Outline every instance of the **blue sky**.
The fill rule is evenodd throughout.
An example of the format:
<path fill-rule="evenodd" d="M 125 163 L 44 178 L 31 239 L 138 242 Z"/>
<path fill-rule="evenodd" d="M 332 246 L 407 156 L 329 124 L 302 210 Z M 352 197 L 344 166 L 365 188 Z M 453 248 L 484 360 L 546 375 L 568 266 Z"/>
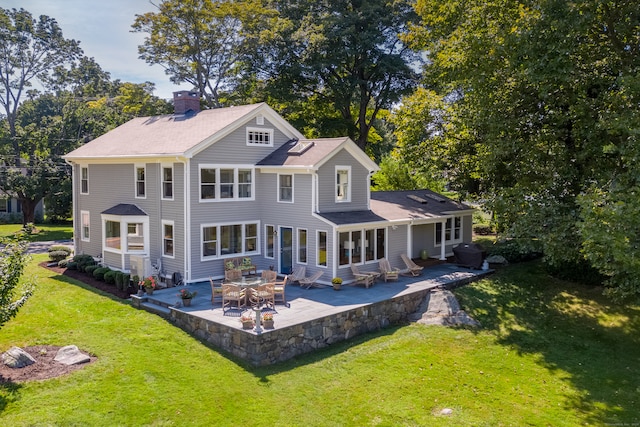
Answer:
<path fill-rule="evenodd" d="M 110 73 L 112 78 L 135 83 L 150 81 L 156 84 L 155 96 L 170 99 L 173 91 L 192 88 L 188 85 L 177 86 L 170 82 L 163 69 L 157 65 L 151 66 L 138 58 L 137 46 L 143 42 L 144 34 L 130 32 L 136 14 L 141 14 L 157 10 L 148 0 L 0 0 L 0 7 L 6 9 L 23 8 L 35 16 L 46 15 L 56 19 L 62 30 L 64 37 L 80 41 L 80 46 L 87 57 L 93 57 L 102 69 Z"/>

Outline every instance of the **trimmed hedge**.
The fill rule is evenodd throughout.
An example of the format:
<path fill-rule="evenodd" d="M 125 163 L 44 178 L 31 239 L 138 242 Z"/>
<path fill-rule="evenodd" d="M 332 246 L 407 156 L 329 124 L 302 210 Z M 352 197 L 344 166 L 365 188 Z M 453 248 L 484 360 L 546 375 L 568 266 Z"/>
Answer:
<path fill-rule="evenodd" d="M 85 273 L 87 273 L 89 275 L 93 275 L 93 273 L 96 269 L 101 268 L 97 265 L 89 265 L 85 267 Z"/>
<path fill-rule="evenodd" d="M 93 271 L 93 276 L 97 279 L 103 281 L 106 279 L 104 277 L 107 272 L 112 271 L 107 267 L 99 267 Z"/>
<path fill-rule="evenodd" d="M 104 273 L 104 281 L 108 284 L 115 284 L 115 277 L 117 272 L 112 270 L 110 270 Z"/>
<path fill-rule="evenodd" d="M 65 251 L 50 251 L 48 254 L 50 261 L 54 262 L 58 262 L 65 259 L 69 256 L 69 253 Z"/>

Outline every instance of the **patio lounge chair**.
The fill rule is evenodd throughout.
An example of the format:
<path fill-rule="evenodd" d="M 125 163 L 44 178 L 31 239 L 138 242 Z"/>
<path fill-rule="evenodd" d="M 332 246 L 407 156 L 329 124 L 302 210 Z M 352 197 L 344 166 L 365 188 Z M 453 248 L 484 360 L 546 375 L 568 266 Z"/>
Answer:
<path fill-rule="evenodd" d="M 214 279 L 210 278 L 211 289 L 212 297 L 211 295 L 211 300 L 212 304 L 215 304 L 219 302 L 221 303 L 223 302 L 222 293 L 222 285 L 216 285 L 213 280 Z"/>
<path fill-rule="evenodd" d="M 382 276 L 386 282 L 389 280 L 398 280 L 399 276 L 400 268 L 392 267 L 387 259 L 383 257 L 379 260 L 379 264 Z"/>
<path fill-rule="evenodd" d="M 300 286 L 306 289 L 309 289 L 314 286 L 318 286 L 315 282 L 323 275 L 323 271 L 320 270 L 315 272 L 312 276 L 304 278 L 299 280 Z"/>
<path fill-rule="evenodd" d="M 367 288 L 374 284 L 375 280 L 375 276 L 368 274 L 360 274 L 354 273 L 355 280 L 355 284 L 362 284 Z"/>
<path fill-rule="evenodd" d="M 298 266 L 300 267 L 296 267 L 296 268 L 288 277 L 289 282 L 292 283 L 299 282 L 299 280 L 305 278 L 306 268 L 305 266 Z"/>
<path fill-rule="evenodd" d="M 401 257 L 407 267 L 409 273 L 413 276 L 418 276 L 421 274 L 424 267 L 416 265 L 407 254 L 402 254 Z"/>
<path fill-rule="evenodd" d="M 372 277 L 373 279 L 371 282 L 372 285 L 378 277 L 382 274 L 378 271 L 360 271 L 357 265 L 353 264 L 351 264 L 351 268 L 353 275 L 357 278 L 363 275 L 367 275 Z"/>

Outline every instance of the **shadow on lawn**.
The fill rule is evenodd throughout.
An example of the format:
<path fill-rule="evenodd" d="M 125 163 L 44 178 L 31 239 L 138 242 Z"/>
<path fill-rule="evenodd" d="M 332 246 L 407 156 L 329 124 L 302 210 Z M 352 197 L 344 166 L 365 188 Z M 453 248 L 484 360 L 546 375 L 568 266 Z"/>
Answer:
<path fill-rule="evenodd" d="M 567 409 L 576 410 L 589 415 L 585 421 L 599 425 L 630 425 L 640 422 L 640 372 L 638 368 L 640 360 L 640 311 L 637 306 L 629 307 L 614 305 L 602 295 L 602 287 L 592 287 L 556 280 L 545 273 L 540 262 L 530 262 L 504 269 L 489 280 L 476 283 L 456 291 L 461 304 L 468 313 L 480 322 L 485 330 L 493 330 L 499 343 L 510 346 L 522 353 L 541 355 L 543 365 L 550 370 L 561 370 L 568 373 L 566 380 L 572 383 L 578 393 L 567 398 Z"/>

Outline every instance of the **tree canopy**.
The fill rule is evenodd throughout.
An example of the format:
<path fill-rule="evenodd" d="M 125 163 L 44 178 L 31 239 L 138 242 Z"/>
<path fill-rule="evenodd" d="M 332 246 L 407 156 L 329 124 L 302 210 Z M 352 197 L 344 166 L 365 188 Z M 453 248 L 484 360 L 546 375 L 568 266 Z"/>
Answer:
<path fill-rule="evenodd" d="M 500 224 L 510 235 L 536 237 L 542 241 L 547 264 L 558 271 L 578 265 L 592 266 L 608 276 L 612 294 L 621 297 L 638 294 L 638 288 L 629 286 L 630 282 L 640 283 L 640 267 L 628 253 L 638 254 L 638 238 L 628 230 L 640 227 L 637 215 L 625 214 L 640 207 L 640 200 L 634 197 L 639 176 L 637 162 L 640 116 L 638 112 L 640 52 L 640 14 L 634 2 L 589 0 L 578 2 L 551 0 L 528 2 L 505 0 L 460 2 L 453 0 L 418 0 L 416 8 L 423 22 L 409 34 L 408 41 L 428 53 L 429 64 L 425 73 L 425 86 L 431 88 L 450 105 L 455 114 L 447 131 L 441 135 L 449 152 L 463 151 L 469 153 L 470 168 L 478 173 L 479 191 L 490 199 Z M 455 156 L 449 156 L 449 167 L 456 171 Z M 610 246 L 611 235 L 617 235 L 618 245 Z M 429 145 L 438 139 L 414 141 Z"/>

